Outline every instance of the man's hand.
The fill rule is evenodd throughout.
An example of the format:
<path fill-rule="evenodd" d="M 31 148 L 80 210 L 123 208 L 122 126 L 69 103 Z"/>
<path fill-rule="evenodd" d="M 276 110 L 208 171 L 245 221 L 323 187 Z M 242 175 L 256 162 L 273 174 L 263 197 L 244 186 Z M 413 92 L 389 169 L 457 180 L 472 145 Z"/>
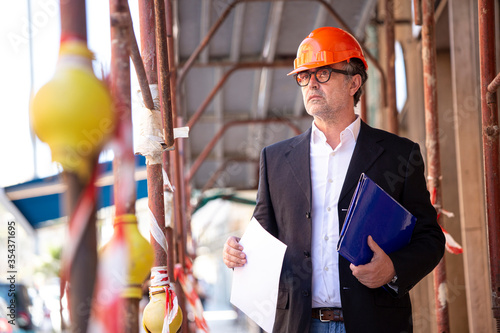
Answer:
<path fill-rule="evenodd" d="M 239 243 L 240 238 L 232 236 L 227 239 L 227 240 L 224 246 L 223 253 L 223 260 L 227 267 L 230 268 L 239 267 L 243 266 L 246 262 L 246 255 L 242 252 L 243 248 Z"/>
<path fill-rule="evenodd" d="M 374 253 L 372 260 L 368 264 L 356 266 L 353 264 L 349 265 L 354 276 L 364 285 L 370 288 L 377 288 L 389 283 L 396 274 L 393 263 L 389 257 L 378 245 L 372 238 L 373 237 L 369 236 L 367 241 L 370 248 Z"/>

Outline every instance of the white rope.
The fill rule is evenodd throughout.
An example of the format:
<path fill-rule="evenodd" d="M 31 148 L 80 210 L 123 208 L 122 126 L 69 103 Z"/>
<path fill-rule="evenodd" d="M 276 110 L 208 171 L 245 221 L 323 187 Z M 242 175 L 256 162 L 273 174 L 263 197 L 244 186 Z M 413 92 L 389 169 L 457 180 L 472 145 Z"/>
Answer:
<path fill-rule="evenodd" d="M 165 169 L 162 168 L 162 170 L 164 186 L 167 186 L 171 192 L 175 192 L 174 191 L 173 187 L 170 182 L 167 174 L 165 170 Z"/>
<path fill-rule="evenodd" d="M 167 253 L 168 245 L 164 234 L 158 225 L 157 221 L 151 209 L 149 209 L 150 217 L 150 232 L 153 237 L 158 244 L 164 249 L 165 253 Z"/>
<path fill-rule="evenodd" d="M 162 144 L 164 141 L 162 129 L 162 124 L 161 113 L 159 109 L 159 105 L 158 84 L 151 84 L 150 89 L 155 106 L 152 110 L 145 107 L 141 99 L 135 109 L 137 110 L 139 133 L 136 146 L 136 153 L 145 156 L 148 165 L 159 164 L 162 162 L 162 150 L 163 152 Z"/>
<path fill-rule="evenodd" d="M 162 154 L 164 150 L 163 124 L 159 104 L 158 84 L 151 84 L 150 89 L 154 104 L 154 109 L 148 109 L 144 104 L 142 98 L 138 98 L 138 102 L 134 103 L 133 108 L 138 118 L 137 125 L 138 123 L 139 133 L 135 148 L 135 153 L 146 157 L 146 161 L 147 165 L 162 164 Z M 174 128 L 173 133 L 174 139 L 179 138 L 187 138 L 189 135 L 189 127 L 182 127 L 180 128 Z"/>
<path fill-rule="evenodd" d="M 149 287 L 150 295 L 161 290 L 165 291 L 165 312 L 162 330 L 162 333 L 170 333 L 170 325 L 178 313 L 178 301 L 177 297 L 170 287 L 170 282 L 169 280 L 167 266 L 157 266 L 151 268 L 151 286 Z"/>
<path fill-rule="evenodd" d="M 168 273 L 167 266 L 156 266 L 151 268 L 151 287 L 164 286 L 169 285 L 170 282 L 169 279 Z"/>

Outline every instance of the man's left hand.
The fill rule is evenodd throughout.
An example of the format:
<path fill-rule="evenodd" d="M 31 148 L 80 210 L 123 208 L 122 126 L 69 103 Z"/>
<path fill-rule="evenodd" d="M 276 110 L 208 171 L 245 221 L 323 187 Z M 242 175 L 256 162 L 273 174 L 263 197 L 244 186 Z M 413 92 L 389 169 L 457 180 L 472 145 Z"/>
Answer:
<path fill-rule="evenodd" d="M 368 264 L 356 266 L 353 264 L 349 265 L 354 276 L 364 285 L 370 288 L 378 288 L 390 282 L 396 274 L 392 261 L 389 257 L 378 245 L 371 236 L 369 236 L 367 241 L 370 248 L 374 253 L 372 260 Z"/>

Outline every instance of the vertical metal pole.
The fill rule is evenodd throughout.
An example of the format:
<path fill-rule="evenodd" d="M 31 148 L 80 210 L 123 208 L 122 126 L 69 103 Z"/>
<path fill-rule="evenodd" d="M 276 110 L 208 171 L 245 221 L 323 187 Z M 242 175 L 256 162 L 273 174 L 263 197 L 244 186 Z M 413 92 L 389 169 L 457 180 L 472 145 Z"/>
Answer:
<path fill-rule="evenodd" d="M 498 108 L 496 91 L 498 84 L 494 87 L 496 71 L 495 38 L 495 8 L 493 0 L 478 0 L 479 37 L 480 49 L 481 99 L 483 142 L 483 153 L 486 195 L 486 209 L 488 225 L 489 253 L 491 276 L 492 304 L 493 315 L 496 321 L 498 333 L 500 330 L 500 198 L 499 137 Z M 491 82 L 491 90 L 487 89 Z"/>
<path fill-rule="evenodd" d="M 154 0 L 156 36 L 156 50 L 158 59 L 159 91 L 161 110 L 163 114 L 162 117 L 165 143 L 169 148 L 174 146 L 173 127 L 173 121 L 171 109 L 171 90 L 169 76 L 169 60 L 166 42 L 167 36 L 166 32 L 165 9 L 165 5 L 164 0 Z"/>
<path fill-rule="evenodd" d="M 74 256 L 68 281 L 69 305 L 71 316 L 71 321 L 70 332 L 86 332 L 91 310 L 92 296 L 95 283 L 97 267 L 97 261 L 96 216 L 95 211 L 88 217 L 90 219 L 82 236 L 81 242 Z M 74 211 L 86 185 L 81 180 L 75 173 L 65 171 L 61 174 L 68 188 L 65 197 L 66 207 L 68 216 Z M 65 325 L 62 319 L 60 324 Z"/>
<path fill-rule="evenodd" d="M 171 1 L 165 0 L 165 7 L 167 54 L 169 58 L 170 90 L 171 104 L 170 104 L 173 122 L 176 118 L 177 94 L 176 83 L 177 77 L 175 68 L 174 45 L 172 9 Z M 166 236 L 168 241 L 172 245 L 169 249 L 169 267 L 174 267 L 175 263 L 176 253 L 178 258 L 177 250 L 178 245 L 174 236 L 175 215 L 174 200 L 173 201 L 174 193 L 169 189 L 165 189 L 165 191 L 169 191 L 172 199 L 169 201 L 171 214 Z M 171 181 L 172 179 L 173 169 L 171 156 L 171 152 L 166 151 L 163 155 L 164 167 L 165 172 Z M 176 290 L 180 307 L 185 311 L 185 298 L 179 283 L 177 281 Z M 187 322 L 183 318 L 183 324 L 185 327 Z"/>
<path fill-rule="evenodd" d="M 115 212 L 116 216 L 127 214 L 135 214 L 135 203 L 136 193 L 134 173 L 134 157 L 132 140 L 131 99 L 130 66 L 130 40 L 128 4 L 125 0 L 110 0 L 111 32 L 111 91 L 117 117 L 117 139 L 121 143 L 113 162 Z M 123 312 L 124 328 L 125 332 L 136 333 L 139 328 L 138 314 L 139 298 L 125 298 Z"/>
<path fill-rule="evenodd" d="M 154 11 L 153 0 L 139 0 L 139 9 L 141 44 L 141 52 L 145 69 L 149 84 L 157 84 L 158 80 L 155 37 L 155 15 Z M 155 219 L 160 230 L 165 234 L 165 220 L 164 197 L 163 185 L 162 162 L 154 164 L 148 162 L 147 167 L 148 201 L 148 206 Z M 150 240 L 154 250 L 155 256 L 153 266 L 167 266 L 167 254 L 161 245 L 157 243 L 156 239 L 151 235 Z M 157 152 L 160 156 L 162 152 Z M 173 267 L 168 268 L 173 270 Z"/>
<path fill-rule="evenodd" d="M 438 132 L 437 86 L 436 81 L 437 76 L 436 59 L 435 33 L 434 4 L 434 0 L 422 0 L 422 14 L 423 18 L 422 33 L 422 51 L 423 65 L 425 110 L 426 140 L 428 167 L 428 188 L 433 200 L 433 204 L 438 212 L 438 223 L 441 223 L 440 212 L 442 205 L 441 171 L 439 137 Z M 445 259 L 444 256 L 434 271 L 434 280 L 438 333 L 445 333 L 449 332 L 449 324 L 448 305 L 446 291 L 446 280 Z"/>
<path fill-rule="evenodd" d="M 31 4 L 31 0 L 27 0 L 27 12 L 29 24 L 28 25 L 28 31 L 29 53 L 30 75 L 30 94 L 29 98 L 30 108 L 31 110 L 31 104 L 33 100 L 34 94 L 34 69 L 33 44 L 32 17 Z M 33 154 L 33 178 L 38 178 L 37 147 L 36 135 L 35 134 L 32 126 L 30 124 L 30 137 L 32 146 Z"/>
<path fill-rule="evenodd" d="M 126 12 L 127 6 L 125 0 L 110 0 L 111 26 L 111 90 L 118 119 L 117 136 L 119 140 L 124 140 L 125 144 L 118 157 L 114 159 L 115 181 L 114 189 L 116 213 L 117 216 L 125 214 L 135 214 L 135 200 L 136 194 L 135 187 L 132 191 L 124 185 L 130 185 L 130 179 L 124 178 L 134 176 L 134 170 L 129 168 L 125 170 L 124 166 L 134 165 L 134 157 L 131 136 L 132 131 L 131 112 L 129 44 L 128 27 L 126 21 L 128 15 Z M 128 194 L 126 200 L 116 200 L 122 198 L 124 193 Z M 131 184 L 135 185 L 135 181 Z"/>
<path fill-rule="evenodd" d="M 176 246 L 175 250 L 178 258 L 178 262 L 185 268 L 185 252 L 186 246 L 184 230 L 186 219 L 186 207 L 184 199 L 185 195 L 184 178 L 184 173 L 181 160 L 183 157 L 180 151 L 182 147 L 178 140 L 176 149 L 170 152 L 168 160 L 172 162 L 172 171 L 175 190 L 173 194 L 174 199 L 173 202 L 174 231 L 167 236 L 173 238 L 173 242 Z M 169 109 L 172 119 L 172 124 L 176 124 L 176 126 L 182 126 L 178 118 L 177 105 L 177 92 L 176 87 L 177 77 L 175 69 L 175 59 L 173 21 L 173 9 L 171 0 L 155 0 L 158 1 L 165 1 L 164 6 L 165 10 L 163 18 L 165 19 L 166 26 L 165 30 L 166 34 L 164 41 L 166 44 L 166 56 L 168 59 L 166 70 L 169 75 L 169 87 L 170 99 Z M 185 333 L 189 331 L 189 327 L 186 296 L 177 280 L 176 282 L 176 292 L 178 297 L 179 305 L 184 311 L 183 321 L 181 331 Z"/>
<path fill-rule="evenodd" d="M 414 24 L 420 26 L 422 25 L 422 14 L 421 9 L 422 3 L 421 5 L 422 0 L 413 0 L 414 18 Z"/>
<path fill-rule="evenodd" d="M 176 149 L 170 152 L 170 161 L 172 161 L 172 172 L 174 176 L 174 185 L 175 189 L 174 194 L 174 241 L 176 245 L 176 250 L 178 261 L 182 266 L 185 271 L 186 254 L 185 230 L 185 211 L 186 211 L 184 198 L 185 198 L 184 192 L 185 188 L 183 180 L 184 179 L 183 175 L 181 157 L 179 143 L 177 143 Z M 179 283 L 177 283 L 178 289 L 176 289 L 179 299 L 179 303 L 185 314 L 189 313 L 186 309 L 186 298 Z M 183 327 L 182 332 L 188 332 L 188 328 L 187 315 L 183 316 Z"/>
<path fill-rule="evenodd" d="M 86 8 L 84 0 L 75 0 L 71 1 L 60 1 L 61 25 L 61 39 L 63 40 L 69 37 L 76 38 L 80 40 L 87 41 L 86 16 Z"/>
<path fill-rule="evenodd" d="M 71 332 L 86 332 L 90 315 L 91 305 L 91 296 L 93 293 L 95 282 L 97 266 L 97 245 L 95 219 L 95 212 L 90 215 L 90 220 L 82 237 L 81 244 L 77 250 L 73 260 L 75 264 L 71 265 L 68 282 L 68 290 L 71 295 L 69 299 L 69 304 L 72 322 L 71 327 Z M 76 38 L 83 41 L 87 41 L 86 18 L 86 11 L 85 0 L 77 0 L 73 1 L 60 1 L 61 30 L 61 40 L 72 38 Z M 68 188 L 65 198 L 66 209 L 68 217 L 75 209 L 79 199 L 86 185 L 78 176 L 76 173 L 65 171 L 61 174 Z"/>
<path fill-rule="evenodd" d="M 386 54 L 387 87 L 386 93 L 388 102 L 387 109 L 387 122 L 389 131 L 395 134 L 398 134 L 398 114 L 396 102 L 395 64 L 395 35 L 394 12 L 394 0 L 385 0 L 385 10 Z"/>

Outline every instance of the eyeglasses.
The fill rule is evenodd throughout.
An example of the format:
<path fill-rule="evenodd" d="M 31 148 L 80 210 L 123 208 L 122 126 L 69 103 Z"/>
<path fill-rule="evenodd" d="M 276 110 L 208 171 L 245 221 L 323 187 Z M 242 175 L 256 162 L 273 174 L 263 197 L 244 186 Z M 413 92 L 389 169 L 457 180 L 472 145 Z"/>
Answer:
<path fill-rule="evenodd" d="M 300 87 L 304 87 L 308 85 L 310 81 L 311 75 L 315 74 L 314 75 L 316 79 L 319 83 L 325 83 L 329 81 L 332 72 L 333 72 L 345 75 L 349 75 L 348 71 L 343 70 L 335 69 L 331 67 L 323 67 L 314 72 L 305 71 L 295 74 L 295 78 L 297 83 Z"/>

